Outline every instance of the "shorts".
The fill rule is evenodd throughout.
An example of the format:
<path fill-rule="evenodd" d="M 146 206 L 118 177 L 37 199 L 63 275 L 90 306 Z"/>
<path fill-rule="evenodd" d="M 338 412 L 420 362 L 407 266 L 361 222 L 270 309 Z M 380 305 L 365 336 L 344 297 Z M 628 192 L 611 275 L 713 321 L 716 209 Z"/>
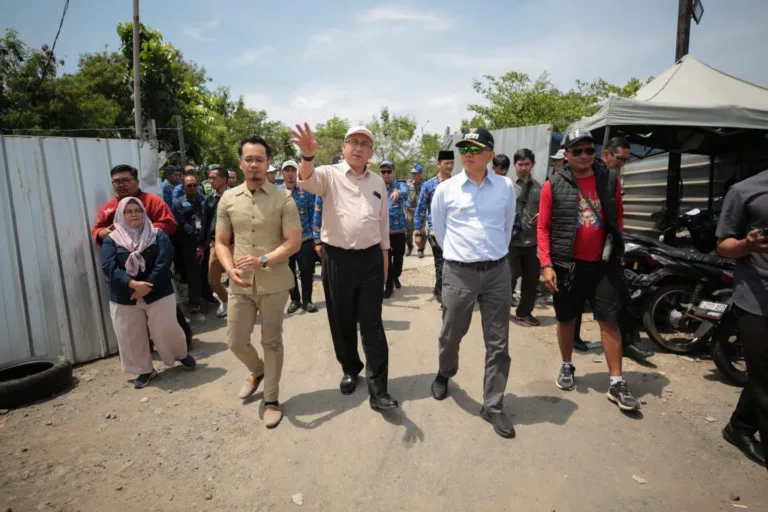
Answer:
<path fill-rule="evenodd" d="M 620 293 L 622 276 L 619 265 L 615 262 L 605 263 L 601 261 L 593 262 L 574 260 L 573 273 L 570 280 L 570 284 L 566 289 L 568 269 L 554 264 L 557 280 L 558 291 L 552 295 L 557 322 L 570 322 L 582 315 L 586 301 L 593 307 L 594 320 L 608 322 L 617 322 L 621 308 L 621 298 Z"/>

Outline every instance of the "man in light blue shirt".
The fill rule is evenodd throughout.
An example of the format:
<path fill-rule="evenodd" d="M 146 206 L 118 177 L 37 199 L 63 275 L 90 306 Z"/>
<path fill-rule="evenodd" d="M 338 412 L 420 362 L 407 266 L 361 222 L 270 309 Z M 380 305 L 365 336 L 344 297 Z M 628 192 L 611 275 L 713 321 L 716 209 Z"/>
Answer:
<path fill-rule="evenodd" d="M 511 301 L 510 274 L 506 259 L 511 239 L 515 215 L 515 185 L 509 180 L 486 170 L 494 155 L 494 140 L 492 134 L 483 128 L 471 128 L 457 144 L 464 170 L 437 188 L 431 206 L 432 220 L 437 242 L 442 249 L 445 262 L 442 275 L 443 322 L 439 340 L 439 370 L 431 388 L 433 397 L 440 401 L 448 396 L 448 380 L 458 372 L 459 343 L 469 329 L 475 302 L 479 302 L 486 350 L 484 385 L 484 401 L 480 416 L 493 425 L 494 431 L 503 438 L 515 437 L 514 425 L 503 412 L 503 402 L 510 366 L 510 358 L 508 350 L 509 312 Z"/>

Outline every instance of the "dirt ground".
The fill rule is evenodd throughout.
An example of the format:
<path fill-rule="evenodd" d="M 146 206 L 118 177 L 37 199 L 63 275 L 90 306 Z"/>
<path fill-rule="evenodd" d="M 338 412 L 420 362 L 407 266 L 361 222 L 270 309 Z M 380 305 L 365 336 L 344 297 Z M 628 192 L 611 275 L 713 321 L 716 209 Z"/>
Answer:
<path fill-rule="evenodd" d="M 364 384 L 350 397 L 338 392 L 340 369 L 334 357 L 319 280 L 314 291 L 319 314 L 296 313 L 284 322 L 285 362 L 280 393 L 286 417 L 276 430 L 266 430 L 261 420 L 261 393 L 244 403 L 236 397 L 247 371 L 225 347 L 225 322 L 214 318 L 197 327 L 193 354 L 200 364 L 194 372 L 166 368 L 145 390 L 134 390 L 115 357 L 76 368 L 77 385 L 64 395 L 0 415 L 0 510 L 127 511 L 217 510 L 238 511 L 395 511 L 512 510 L 531 511 L 669 511 L 768 510 L 768 474 L 722 440 L 721 433 L 740 391 L 719 381 L 712 362 L 657 353 L 651 369 L 626 361 L 625 374 L 634 393 L 646 403 L 639 415 L 624 415 L 605 398 L 609 376 L 600 351 L 575 355 L 578 390 L 568 393 L 554 387 L 559 364 L 552 309 L 544 306 L 536 311 L 543 325 L 535 329 L 511 323 L 510 339 L 512 364 L 505 405 L 517 428 L 517 439 L 503 440 L 480 417 L 484 352 L 478 311 L 462 347 L 461 371 L 450 383 L 450 398 L 440 403 L 431 398 L 429 388 L 435 373 L 441 311 L 430 295 L 433 278 L 431 258 L 409 257 L 402 280 L 404 287 L 385 303 L 384 316 L 390 348 L 390 393 L 401 401 L 402 409 L 383 415 L 370 411 Z M 584 321 L 585 339 L 597 340 L 596 323 Z"/>

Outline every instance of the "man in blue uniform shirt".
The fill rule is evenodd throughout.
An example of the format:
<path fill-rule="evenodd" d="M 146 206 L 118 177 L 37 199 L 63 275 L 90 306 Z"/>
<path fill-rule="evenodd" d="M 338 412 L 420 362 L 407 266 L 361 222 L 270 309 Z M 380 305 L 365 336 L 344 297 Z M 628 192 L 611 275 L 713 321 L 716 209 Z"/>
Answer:
<path fill-rule="evenodd" d="M 484 384 L 484 403 L 479 413 L 482 418 L 492 424 L 494 431 L 502 437 L 511 438 L 515 436 L 514 426 L 503 411 L 503 402 L 510 366 L 510 358 L 508 350 L 509 314 L 511 299 L 510 274 L 507 258 L 515 217 L 516 196 L 513 182 L 486 169 L 494 156 L 494 139 L 490 132 L 482 128 L 471 128 L 456 145 L 459 149 L 464 170 L 437 188 L 432 204 L 432 220 L 437 242 L 442 249 L 445 260 L 443 272 L 443 321 L 439 341 L 439 369 L 431 389 L 434 398 L 441 401 L 448 396 L 448 380 L 458 372 L 459 344 L 469 328 L 475 303 L 479 303 L 486 350 Z"/>
<path fill-rule="evenodd" d="M 389 263 L 389 270 L 385 287 L 383 298 L 390 298 L 393 293 L 393 289 L 402 287 L 399 280 L 402 270 L 406 244 L 406 234 L 408 230 L 408 225 L 405 213 L 406 202 L 408 198 L 408 190 L 405 182 L 395 182 L 395 165 L 390 161 L 385 160 L 380 165 L 380 173 L 385 183 L 388 197 L 389 213 L 389 236 L 390 240 Z"/>
<path fill-rule="evenodd" d="M 443 257 L 443 251 L 436 241 L 432 223 L 431 203 L 437 186 L 451 177 L 454 164 L 454 151 L 440 151 L 438 157 L 438 175 L 427 181 L 422 187 L 416 209 L 414 224 L 414 230 L 416 234 L 415 242 L 420 248 L 424 247 L 425 227 L 426 235 L 431 247 L 434 260 L 436 279 L 433 295 L 437 301 L 441 304 Z"/>
<path fill-rule="evenodd" d="M 298 210 L 302 228 L 302 244 L 299 252 L 290 257 L 289 266 L 294 276 L 294 287 L 290 292 L 291 301 L 286 312 L 291 314 L 301 309 L 311 313 L 317 312 L 318 308 L 312 303 L 312 290 L 315 271 L 315 259 L 313 229 L 313 221 L 315 210 L 315 195 L 297 187 L 298 165 L 295 161 L 288 160 L 281 166 L 281 172 L 284 182 L 277 187 L 289 190 L 296 204 Z M 301 284 L 301 291 L 299 287 L 299 280 Z"/>

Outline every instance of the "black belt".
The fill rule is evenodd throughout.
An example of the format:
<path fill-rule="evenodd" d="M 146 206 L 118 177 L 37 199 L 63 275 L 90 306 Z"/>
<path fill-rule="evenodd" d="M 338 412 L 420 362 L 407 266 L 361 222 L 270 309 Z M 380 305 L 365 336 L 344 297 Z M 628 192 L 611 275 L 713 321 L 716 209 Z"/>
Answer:
<path fill-rule="evenodd" d="M 493 261 L 467 262 L 449 261 L 450 263 L 455 264 L 461 267 L 484 271 L 493 268 L 506 261 L 506 257 Z"/>

